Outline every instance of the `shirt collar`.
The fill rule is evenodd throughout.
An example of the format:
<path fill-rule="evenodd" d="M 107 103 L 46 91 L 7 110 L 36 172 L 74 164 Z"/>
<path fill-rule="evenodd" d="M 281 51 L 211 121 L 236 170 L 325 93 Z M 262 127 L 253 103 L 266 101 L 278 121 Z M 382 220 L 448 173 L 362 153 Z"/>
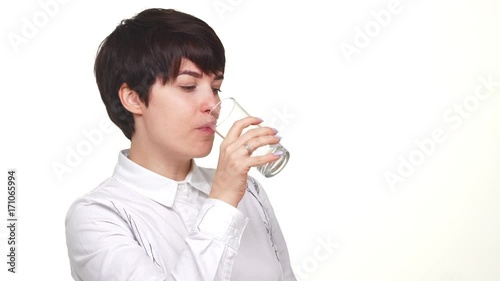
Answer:
<path fill-rule="evenodd" d="M 125 149 L 119 153 L 118 162 L 115 168 L 113 175 L 114 178 L 123 184 L 139 193 L 167 207 L 172 207 L 176 195 L 178 183 L 186 183 L 198 190 L 208 195 L 210 191 L 211 181 L 206 177 L 204 175 L 201 170 L 196 164 L 194 160 L 192 160 L 191 170 L 190 170 L 184 181 L 176 181 L 165 177 L 147 169 L 139 165 L 128 158 L 129 153 L 129 149 Z"/>

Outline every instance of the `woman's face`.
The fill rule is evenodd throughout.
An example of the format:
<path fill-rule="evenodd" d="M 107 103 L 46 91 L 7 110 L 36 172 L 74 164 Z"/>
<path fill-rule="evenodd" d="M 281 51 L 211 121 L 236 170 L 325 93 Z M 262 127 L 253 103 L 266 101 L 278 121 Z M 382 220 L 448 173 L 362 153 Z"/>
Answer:
<path fill-rule="evenodd" d="M 148 107 L 143 111 L 144 132 L 147 136 L 150 144 L 153 144 L 156 148 L 180 159 L 189 159 L 203 157 L 209 154 L 212 148 L 214 137 L 215 118 L 208 113 L 220 100 L 218 94 L 224 75 L 205 74 L 192 62 L 186 59 L 182 59 L 179 74 L 176 78 L 164 85 L 158 80 L 151 88 Z"/>

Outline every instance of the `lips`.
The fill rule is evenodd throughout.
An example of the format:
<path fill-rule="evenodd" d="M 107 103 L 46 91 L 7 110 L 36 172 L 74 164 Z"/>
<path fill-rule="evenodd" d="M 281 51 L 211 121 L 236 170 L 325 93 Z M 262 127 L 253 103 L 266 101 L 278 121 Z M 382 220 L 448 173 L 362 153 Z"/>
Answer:
<path fill-rule="evenodd" d="M 199 127 L 198 128 L 198 129 L 206 131 L 206 130 L 210 130 L 214 132 L 215 132 L 215 128 L 216 126 L 215 121 L 210 121 L 212 122 L 208 122 L 203 125 Z"/>

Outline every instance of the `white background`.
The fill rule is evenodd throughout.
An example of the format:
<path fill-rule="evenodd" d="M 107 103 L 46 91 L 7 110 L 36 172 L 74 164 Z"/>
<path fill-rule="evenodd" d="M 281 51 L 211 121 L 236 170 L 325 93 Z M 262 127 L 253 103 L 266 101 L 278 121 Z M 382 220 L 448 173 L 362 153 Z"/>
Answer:
<path fill-rule="evenodd" d="M 61 0 L 47 12 L 38 1 L 3 1 L 0 5 L 1 35 L 1 168 L 4 174 L 0 202 L 0 216 L 5 222 L 0 229 L 0 280 L 71 280 L 65 244 L 64 221 L 66 210 L 75 198 L 92 189 L 111 174 L 119 151 L 130 144 L 117 128 L 103 132 L 99 126 L 108 120 L 93 77 L 93 62 L 98 45 L 120 21 L 150 7 L 174 8 L 200 17 L 215 29 L 226 47 L 227 63 L 222 96 L 235 96 L 251 114 L 259 116 L 279 129 L 283 144 L 291 153 L 290 163 L 277 177 L 267 179 L 252 171 L 268 192 L 286 238 L 294 267 L 300 280 L 387 281 L 499 281 L 500 274 L 500 85 L 496 84 L 487 92 L 479 78 L 500 82 L 500 2 L 496 0 L 460 1 L 401 0 L 311 1 L 218 0 L 196 1 L 93 1 Z M 6 170 L 15 168 L 19 177 L 17 199 L 18 232 L 17 275 L 7 273 L 7 181 Z M 53 165 L 68 165 L 69 152 L 88 142 L 85 132 L 101 130 L 102 136 L 81 159 L 58 178 Z M 200 165 L 215 167 L 218 152 L 216 143 L 212 156 L 198 161 Z M 392 188 L 386 179 L 387 173 L 401 176 Z M 441 132 L 440 143 L 429 143 L 434 131 Z M 346 56 L 341 47 L 348 45 L 356 52 Z M 482 90 L 482 99 L 473 96 L 477 87 Z M 466 101 L 463 116 L 456 112 Z M 39 25 L 29 31 L 28 23 Z M 415 143 L 427 143 L 422 149 Z M 217 11 L 216 6 L 229 8 Z M 322 245 L 331 243 L 327 250 Z"/>

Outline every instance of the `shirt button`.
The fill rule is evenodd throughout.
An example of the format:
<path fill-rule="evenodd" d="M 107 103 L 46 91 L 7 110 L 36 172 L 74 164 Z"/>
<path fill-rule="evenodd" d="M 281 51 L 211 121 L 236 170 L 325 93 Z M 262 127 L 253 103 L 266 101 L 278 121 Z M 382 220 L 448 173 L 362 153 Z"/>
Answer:
<path fill-rule="evenodd" d="M 184 185 L 179 185 L 177 189 L 179 191 L 185 191 L 186 190 L 186 186 Z"/>

